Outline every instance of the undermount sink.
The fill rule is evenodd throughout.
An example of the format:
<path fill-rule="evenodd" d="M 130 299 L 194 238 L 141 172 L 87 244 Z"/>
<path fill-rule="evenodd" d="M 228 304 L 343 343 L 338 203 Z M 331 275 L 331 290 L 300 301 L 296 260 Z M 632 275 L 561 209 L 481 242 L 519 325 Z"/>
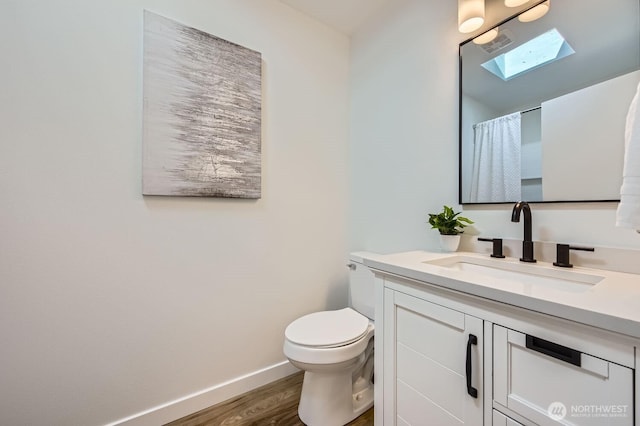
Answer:
<path fill-rule="evenodd" d="M 423 262 L 423 263 L 472 274 L 474 279 L 510 281 L 515 284 L 520 284 L 529 287 L 541 287 L 570 292 L 583 292 L 588 290 L 594 285 L 603 280 L 604 276 L 582 273 L 574 270 L 558 269 L 540 265 L 517 263 L 506 260 L 500 260 L 489 258 L 479 258 L 462 255 L 455 255 L 447 257 Z"/>

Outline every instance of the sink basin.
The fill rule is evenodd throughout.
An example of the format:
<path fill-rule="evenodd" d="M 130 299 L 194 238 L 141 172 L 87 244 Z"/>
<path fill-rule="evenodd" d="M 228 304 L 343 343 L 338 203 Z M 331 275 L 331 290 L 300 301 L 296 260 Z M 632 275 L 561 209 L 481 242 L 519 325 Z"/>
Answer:
<path fill-rule="evenodd" d="M 537 288 L 541 287 L 568 292 L 581 292 L 588 291 L 591 287 L 604 279 L 602 276 L 578 272 L 568 269 L 558 269 L 540 265 L 511 262 L 507 260 L 500 260 L 489 258 L 479 258 L 462 255 L 455 255 L 439 259 L 423 262 L 423 263 L 472 274 L 473 279 L 488 280 L 492 282 L 500 281 L 504 283 L 508 281 L 513 284 L 518 284 L 527 288 Z"/>

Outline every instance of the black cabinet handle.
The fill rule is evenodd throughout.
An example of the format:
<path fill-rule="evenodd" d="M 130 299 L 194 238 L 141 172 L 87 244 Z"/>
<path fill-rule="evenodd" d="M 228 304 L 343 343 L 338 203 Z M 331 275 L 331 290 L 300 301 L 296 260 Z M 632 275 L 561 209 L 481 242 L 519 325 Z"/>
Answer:
<path fill-rule="evenodd" d="M 554 358 L 580 367 L 581 365 L 581 352 L 552 342 L 535 337 L 530 335 L 526 335 L 526 346 L 527 348 L 549 356 Z"/>
<path fill-rule="evenodd" d="M 466 354 L 466 380 L 467 390 L 468 394 L 474 398 L 477 398 L 478 392 L 476 388 L 472 387 L 471 383 L 472 371 L 471 348 L 472 345 L 477 345 L 477 338 L 475 335 L 469 334 L 469 337 L 467 345 Z"/>

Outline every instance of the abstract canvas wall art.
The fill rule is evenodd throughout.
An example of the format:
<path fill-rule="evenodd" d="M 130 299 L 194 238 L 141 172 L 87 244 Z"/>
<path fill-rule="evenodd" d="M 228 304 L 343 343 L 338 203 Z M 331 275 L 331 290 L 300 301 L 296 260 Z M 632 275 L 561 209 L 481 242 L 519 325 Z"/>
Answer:
<path fill-rule="evenodd" d="M 143 195 L 150 195 L 252 198 L 261 198 L 261 54 L 257 52 L 155 14 L 145 10 L 144 15 L 143 103 Z"/>

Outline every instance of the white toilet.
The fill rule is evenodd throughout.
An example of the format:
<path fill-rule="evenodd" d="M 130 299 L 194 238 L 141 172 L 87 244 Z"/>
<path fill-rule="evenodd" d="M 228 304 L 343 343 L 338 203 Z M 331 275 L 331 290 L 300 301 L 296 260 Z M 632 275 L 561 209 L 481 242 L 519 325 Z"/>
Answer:
<path fill-rule="evenodd" d="M 304 316 L 292 322 L 285 331 L 284 353 L 293 365 L 305 371 L 298 413 L 301 420 L 308 426 L 342 426 L 359 416 L 373 405 L 373 390 L 374 282 L 373 273 L 363 265 L 362 258 L 351 254 L 349 285 L 350 293 L 350 307 L 339 310 L 318 312 Z"/>

